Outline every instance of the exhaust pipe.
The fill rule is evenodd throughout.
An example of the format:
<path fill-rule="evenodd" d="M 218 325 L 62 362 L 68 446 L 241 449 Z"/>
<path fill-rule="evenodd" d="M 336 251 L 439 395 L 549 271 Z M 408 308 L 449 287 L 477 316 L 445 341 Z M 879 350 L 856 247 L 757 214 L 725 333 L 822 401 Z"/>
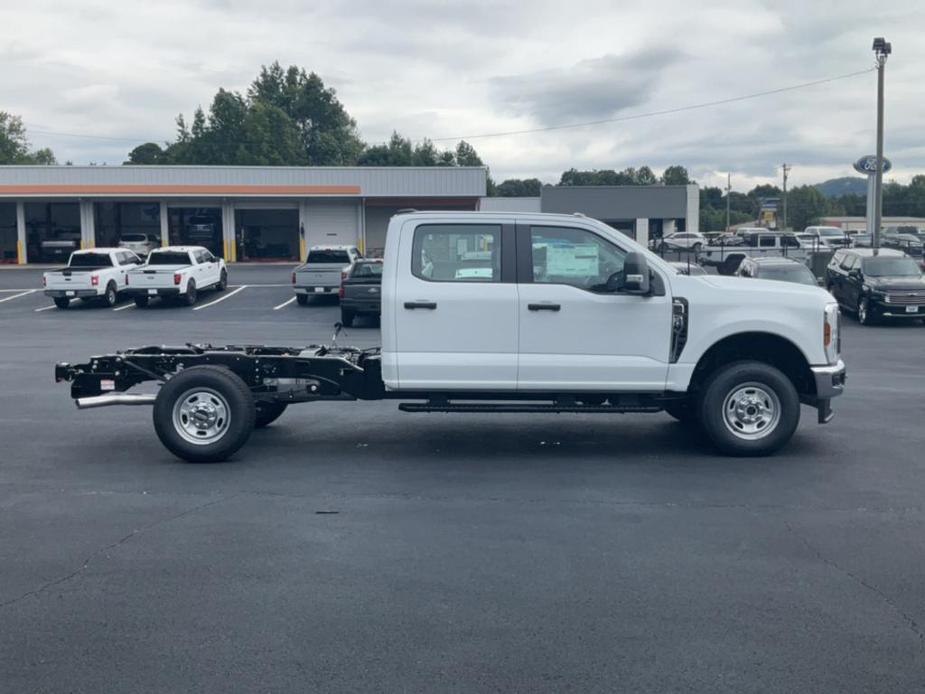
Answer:
<path fill-rule="evenodd" d="M 87 409 L 120 405 L 128 405 L 132 406 L 143 405 L 153 405 L 157 396 L 153 394 L 121 394 L 107 394 L 96 396 L 80 398 L 75 399 L 75 403 L 78 409 Z"/>

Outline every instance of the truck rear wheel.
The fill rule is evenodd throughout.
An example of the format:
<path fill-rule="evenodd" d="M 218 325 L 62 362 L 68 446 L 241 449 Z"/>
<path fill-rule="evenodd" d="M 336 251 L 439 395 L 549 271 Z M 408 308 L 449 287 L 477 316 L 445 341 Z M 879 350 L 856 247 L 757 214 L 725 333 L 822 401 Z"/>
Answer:
<path fill-rule="evenodd" d="M 352 327 L 354 320 L 355 316 L 355 312 L 351 310 L 347 309 L 341 308 L 341 322 L 344 327 Z"/>
<path fill-rule="evenodd" d="M 149 297 L 142 295 L 136 295 L 133 300 L 136 307 L 141 308 L 146 308 L 149 304 Z"/>
<path fill-rule="evenodd" d="M 262 428 L 267 426 L 281 416 L 287 407 L 287 403 L 282 403 L 259 401 L 256 404 L 255 428 Z"/>
<path fill-rule="evenodd" d="M 55 305 L 58 309 L 67 309 L 70 303 L 70 299 L 66 297 L 54 297 L 53 301 Z"/>
<path fill-rule="evenodd" d="M 107 284 L 106 290 L 101 299 L 103 305 L 107 307 L 112 307 L 117 303 L 118 295 L 116 286 L 114 282 L 111 282 Z"/>
<path fill-rule="evenodd" d="M 183 298 L 185 304 L 191 306 L 196 303 L 197 297 L 197 290 L 196 285 L 194 280 L 190 279 L 187 286 L 187 291 Z"/>
<path fill-rule="evenodd" d="M 788 377 L 775 367 L 757 361 L 740 361 L 719 369 L 707 379 L 698 407 L 699 419 L 705 431 L 716 447 L 725 454 L 739 456 L 761 456 L 773 453 L 790 440 L 799 422 L 800 404 L 796 389 Z"/>
<path fill-rule="evenodd" d="M 234 454 L 248 439 L 255 425 L 256 411 L 254 400 L 248 387 L 240 377 L 225 367 L 205 365 L 187 368 L 169 380 L 160 390 L 154 403 L 153 416 L 155 430 L 163 445 L 178 457 L 189 462 L 221 462 Z"/>
<path fill-rule="evenodd" d="M 303 306 L 308 305 L 309 301 L 309 296 L 306 294 L 296 294 L 296 298 L 298 305 Z"/>

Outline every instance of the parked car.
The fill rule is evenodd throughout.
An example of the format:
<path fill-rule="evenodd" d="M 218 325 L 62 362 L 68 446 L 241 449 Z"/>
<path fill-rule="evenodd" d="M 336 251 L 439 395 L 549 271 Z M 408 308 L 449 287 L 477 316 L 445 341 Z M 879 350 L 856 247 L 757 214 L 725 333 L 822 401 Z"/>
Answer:
<path fill-rule="evenodd" d="M 739 227 L 734 231 L 735 235 L 741 236 L 746 234 L 765 233 L 773 232 L 774 230 L 764 227 Z"/>
<path fill-rule="evenodd" d="M 161 240 L 159 235 L 140 233 L 126 233 L 121 235 L 118 247 L 130 250 L 140 257 L 144 258 L 153 250 L 161 247 Z"/>
<path fill-rule="evenodd" d="M 692 250 L 697 253 L 703 246 L 707 245 L 706 239 L 702 234 L 694 232 L 676 232 L 662 237 L 661 245 L 662 249 Z"/>
<path fill-rule="evenodd" d="M 188 220 L 186 226 L 186 240 L 192 243 L 198 242 L 201 243 L 211 242 L 216 238 L 219 228 L 218 221 L 214 217 L 206 215 L 193 215 Z"/>
<path fill-rule="evenodd" d="M 345 326 L 350 327 L 357 316 L 366 315 L 378 317 L 381 311 L 381 291 L 383 264 L 382 260 L 368 260 L 364 259 L 354 262 L 344 274 L 339 292 L 341 312 L 341 323 Z"/>
<path fill-rule="evenodd" d="M 866 325 L 878 318 L 905 319 L 925 318 L 925 278 L 917 262 L 909 256 L 895 249 L 882 248 L 878 250 L 853 248 L 836 251 L 826 270 L 825 284 L 842 309 L 855 314 L 861 324 Z"/>
<path fill-rule="evenodd" d="M 818 280 L 806 265 L 794 259 L 781 257 L 762 257 L 752 258 L 744 258 L 736 272 L 736 276 L 759 279 L 789 282 L 814 286 L 818 286 Z"/>
<path fill-rule="evenodd" d="M 872 244 L 872 235 L 868 232 L 864 231 L 853 234 L 850 238 L 852 247 L 861 248 L 870 248 Z"/>
<path fill-rule="evenodd" d="M 255 426 L 266 426 L 292 403 L 335 401 L 397 400 L 404 412 L 480 413 L 495 417 L 505 413 L 547 417 L 552 411 L 589 414 L 663 411 L 702 430 L 722 453 L 739 456 L 769 455 L 784 446 L 798 428 L 802 404 L 812 406 L 820 424 L 832 419 L 831 401 L 845 389 L 845 366 L 840 356 L 838 308 L 831 295 L 818 287 L 677 274 L 665 261 L 606 224 L 586 217 L 529 213 L 498 213 L 445 211 L 396 214 L 389 220 L 382 280 L 382 349 L 327 345 L 304 348 L 261 345 L 150 347 L 98 355 L 80 364 L 57 363 L 54 379 L 69 382 L 79 408 L 151 404 L 156 435 L 173 454 L 195 463 L 225 460 L 245 444 Z M 489 252 L 491 276 L 454 280 L 468 252 Z M 98 427 L 93 446 L 110 434 L 113 442 L 126 438 L 117 428 Z M 159 392 L 128 393 L 136 385 L 160 382 Z"/>
<path fill-rule="evenodd" d="M 669 263 L 679 274 L 692 276 L 703 275 L 707 274 L 705 269 L 699 264 L 691 262 L 678 261 L 674 261 Z"/>
<path fill-rule="evenodd" d="M 43 276 L 44 293 L 53 299 L 55 305 L 60 309 L 67 309 L 72 299 L 96 300 L 110 307 L 117 303 L 119 295 L 126 292 L 128 285 L 128 273 L 139 266 L 142 262 L 138 256 L 130 250 L 118 248 L 97 248 L 90 250 L 75 251 L 71 254 L 66 267 L 45 272 Z"/>
<path fill-rule="evenodd" d="M 331 294 L 339 292 L 342 276 L 352 264 L 362 257 L 358 249 L 352 246 L 317 246 L 310 249 L 305 263 L 296 268 L 292 274 L 292 283 L 299 305 L 307 305 L 312 296 Z"/>
<path fill-rule="evenodd" d="M 58 230 L 54 238 L 42 240 L 39 245 L 39 249 L 40 257 L 43 262 L 60 262 L 69 257 L 75 251 L 80 250 L 81 242 L 81 233 L 79 229 L 75 230 Z"/>
<path fill-rule="evenodd" d="M 914 234 L 908 233 L 889 232 L 885 231 L 881 235 L 881 247 L 897 249 L 902 251 L 913 257 L 921 259 L 923 256 L 923 240 Z"/>
<path fill-rule="evenodd" d="M 793 236 L 797 241 L 800 248 L 812 250 L 831 250 L 832 246 L 831 247 L 826 239 L 816 235 L 803 232 L 798 232 L 793 234 Z"/>
<path fill-rule="evenodd" d="M 838 227 L 828 226 L 809 226 L 804 229 L 803 233 L 817 238 L 821 241 L 825 241 L 830 246 L 834 248 L 846 247 L 851 245 L 851 237 L 846 231 Z"/>
<path fill-rule="evenodd" d="M 723 233 L 711 240 L 709 245 L 724 246 L 742 246 L 745 242 L 742 236 L 734 233 Z"/>
<path fill-rule="evenodd" d="M 206 248 L 199 246 L 168 246 L 151 251 L 144 265 L 137 268 L 130 272 L 127 278 L 129 286 L 127 291 L 139 308 L 147 307 L 151 299 L 156 298 L 166 299 L 173 298 L 180 299 L 188 305 L 194 304 L 200 291 L 211 289 L 222 292 L 227 286 L 227 270 L 223 259 L 217 258 Z"/>

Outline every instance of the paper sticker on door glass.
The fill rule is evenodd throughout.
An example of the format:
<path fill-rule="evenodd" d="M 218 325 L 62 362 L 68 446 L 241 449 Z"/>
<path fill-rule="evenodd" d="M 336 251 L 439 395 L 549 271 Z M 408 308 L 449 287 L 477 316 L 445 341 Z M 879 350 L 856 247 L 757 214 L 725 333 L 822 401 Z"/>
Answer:
<path fill-rule="evenodd" d="M 545 272 L 546 276 L 563 277 L 593 277 L 599 274 L 599 247 L 594 244 L 583 244 L 579 245 L 546 245 L 546 268 Z"/>

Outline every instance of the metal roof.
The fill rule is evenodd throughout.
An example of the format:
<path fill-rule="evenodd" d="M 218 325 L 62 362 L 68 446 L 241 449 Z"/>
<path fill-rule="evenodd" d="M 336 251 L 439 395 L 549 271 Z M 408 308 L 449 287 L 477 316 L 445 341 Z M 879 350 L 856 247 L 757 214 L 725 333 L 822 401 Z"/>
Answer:
<path fill-rule="evenodd" d="M 364 197 L 480 197 L 486 195 L 487 169 L 483 167 L 257 167 L 235 166 L 0 166 L 0 197 L 11 198 L 36 197 L 162 197 L 183 196 L 210 197 L 294 197 L 317 196 Z"/>

